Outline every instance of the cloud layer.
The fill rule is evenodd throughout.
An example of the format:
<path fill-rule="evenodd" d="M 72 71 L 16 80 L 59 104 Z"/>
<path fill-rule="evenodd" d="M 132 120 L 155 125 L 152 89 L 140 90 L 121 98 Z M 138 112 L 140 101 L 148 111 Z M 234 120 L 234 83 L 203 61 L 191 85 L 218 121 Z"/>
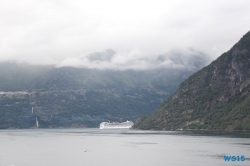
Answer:
<path fill-rule="evenodd" d="M 214 59 L 232 47 L 246 32 L 250 30 L 250 1 L 246 0 L 220 0 L 200 1 L 192 0 L 188 1 L 182 0 L 140 0 L 136 1 L 132 0 L 76 0 L 72 1 L 64 0 L 27 0 L 21 1 L 9 0 L 0 2 L 0 61 L 10 61 L 26 62 L 36 64 L 54 64 L 61 65 L 70 63 L 74 66 L 85 64 L 92 68 L 99 68 L 100 63 L 111 68 L 144 68 L 153 65 L 160 64 L 170 66 L 172 62 L 167 60 L 163 62 L 155 62 L 158 55 L 172 55 L 173 49 L 183 53 L 188 52 L 189 48 L 194 48 Z M 102 61 L 92 61 L 85 56 L 94 52 L 111 48 L 117 52 L 108 62 Z M 189 53 L 185 56 L 192 56 Z"/>
<path fill-rule="evenodd" d="M 137 50 L 132 50 L 130 53 L 126 54 L 117 53 L 111 49 L 108 49 L 101 52 L 96 52 L 83 57 L 71 57 L 67 58 L 61 63 L 56 67 L 74 66 L 72 67 L 87 68 L 104 69 L 125 70 L 129 69 L 140 70 L 152 69 L 165 68 L 174 68 L 191 70 L 195 70 L 199 69 L 207 64 L 210 60 L 208 56 L 200 52 L 196 51 L 192 49 L 185 50 L 185 52 L 180 52 L 179 50 L 173 51 L 168 54 L 164 54 L 156 56 L 146 56 Z"/>

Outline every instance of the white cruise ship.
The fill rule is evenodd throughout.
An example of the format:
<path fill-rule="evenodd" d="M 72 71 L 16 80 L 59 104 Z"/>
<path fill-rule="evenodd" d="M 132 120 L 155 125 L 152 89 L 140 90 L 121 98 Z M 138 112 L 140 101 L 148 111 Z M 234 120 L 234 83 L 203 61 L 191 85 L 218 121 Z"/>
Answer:
<path fill-rule="evenodd" d="M 134 123 L 131 121 L 127 121 L 125 122 L 120 123 L 118 122 L 111 122 L 113 123 L 108 122 L 104 122 L 100 123 L 100 129 L 128 129 L 132 127 Z"/>

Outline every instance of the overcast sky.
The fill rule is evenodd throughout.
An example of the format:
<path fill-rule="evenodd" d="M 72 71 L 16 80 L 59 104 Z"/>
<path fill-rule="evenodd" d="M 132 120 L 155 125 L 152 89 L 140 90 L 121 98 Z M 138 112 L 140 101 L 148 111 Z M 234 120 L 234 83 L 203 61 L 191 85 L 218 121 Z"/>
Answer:
<path fill-rule="evenodd" d="M 12 61 L 25 62 L 39 64 L 64 64 L 68 61 L 75 64 L 80 59 L 91 53 L 108 49 L 113 49 L 117 54 L 111 62 L 119 64 L 124 64 L 123 60 L 140 58 L 152 58 L 162 54 L 170 54 L 175 51 L 190 55 L 190 50 L 195 50 L 204 54 L 208 55 L 211 59 L 215 59 L 224 52 L 228 51 L 242 36 L 250 30 L 250 0 L 137 0 L 21 0 L 0 0 L 0 61 Z"/>

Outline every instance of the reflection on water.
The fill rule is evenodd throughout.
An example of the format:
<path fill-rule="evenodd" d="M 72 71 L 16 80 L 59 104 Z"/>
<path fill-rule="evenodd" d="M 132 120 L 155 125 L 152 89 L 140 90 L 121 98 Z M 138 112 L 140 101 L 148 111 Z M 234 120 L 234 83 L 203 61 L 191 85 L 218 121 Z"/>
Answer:
<path fill-rule="evenodd" d="M 15 130 L 0 130 L 0 166 L 62 166 L 66 165 L 73 166 L 89 166 L 117 165 L 121 166 L 134 165 L 150 166 L 181 165 L 189 166 L 198 165 L 250 165 L 250 148 L 249 133 L 206 132 L 202 131 L 197 132 L 191 131 L 148 131 L 122 130 L 107 130 L 91 129 L 37 129 Z M 228 163 L 224 161 L 224 155 L 245 155 L 247 160 L 243 162 Z"/>

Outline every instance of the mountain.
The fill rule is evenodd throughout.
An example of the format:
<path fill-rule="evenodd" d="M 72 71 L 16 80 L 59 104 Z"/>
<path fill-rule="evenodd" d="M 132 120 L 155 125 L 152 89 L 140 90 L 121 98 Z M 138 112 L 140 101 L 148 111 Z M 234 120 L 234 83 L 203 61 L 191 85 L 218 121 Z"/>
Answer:
<path fill-rule="evenodd" d="M 194 59 L 193 63 L 189 65 L 190 60 L 179 54 L 177 55 L 180 59 L 164 55 L 158 56 L 158 60 L 151 63 L 170 62 L 176 66 L 182 67 L 170 68 L 161 67 L 154 69 L 136 70 L 128 69 L 124 70 L 102 69 L 96 69 L 69 67 L 40 66 L 23 64 L 7 63 L 0 63 L 0 74 L 3 79 L 0 80 L 0 128 L 28 128 L 35 127 L 35 120 L 38 119 L 41 128 L 66 127 L 98 127 L 101 121 L 117 121 L 119 122 L 129 120 L 135 121 L 139 116 L 148 114 L 155 109 L 175 91 L 179 84 L 198 69 L 197 66 L 205 63 L 203 55 L 200 57 L 192 56 Z M 112 49 L 102 51 L 87 55 L 88 61 L 92 61 L 96 63 L 105 62 L 109 63 L 116 53 Z"/>
<path fill-rule="evenodd" d="M 81 68 L 65 67 L 51 69 L 45 76 L 41 77 L 31 86 L 30 91 L 35 93 L 30 94 L 30 99 L 31 105 L 34 109 L 35 113 L 39 118 L 41 123 L 45 126 L 59 126 L 84 125 L 90 127 L 96 127 L 103 121 L 120 121 L 131 120 L 135 121 L 139 116 L 147 114 L 170 96 L 178 86 L 180 82 L 189 76 L 191 71 L 186 71 L 182 70 L 178 71 L 164 69 L 143 71 L 127 70 L 123 71 L 107 70 L 101 70 Z"/>
<path fill-rule="evenodd" d="M 191 76 L 181 84 L 173 95 L 166 101 L 160 105 L 158 109 L 146 116 L 143 116 L 138 119 L 133 128 L 135 129 L 158 130 L 194 129 L 223 130 L 231 131 L 238 130 L 250 130 L 250 32 L 249 32 L 243 36 L 238 43 L 233 46 L 229 51 L 223 54 L 216 60 L 206 67 L 203 68 Z"/>
<path fill-rule="evenodd" d="M 117 53 L 113 50 L 111 49 L 107 49 L 101 52 L 97 52 L 87 55 L 87 58 L 91 61 L 111 61 L 112 57 Z"/>

